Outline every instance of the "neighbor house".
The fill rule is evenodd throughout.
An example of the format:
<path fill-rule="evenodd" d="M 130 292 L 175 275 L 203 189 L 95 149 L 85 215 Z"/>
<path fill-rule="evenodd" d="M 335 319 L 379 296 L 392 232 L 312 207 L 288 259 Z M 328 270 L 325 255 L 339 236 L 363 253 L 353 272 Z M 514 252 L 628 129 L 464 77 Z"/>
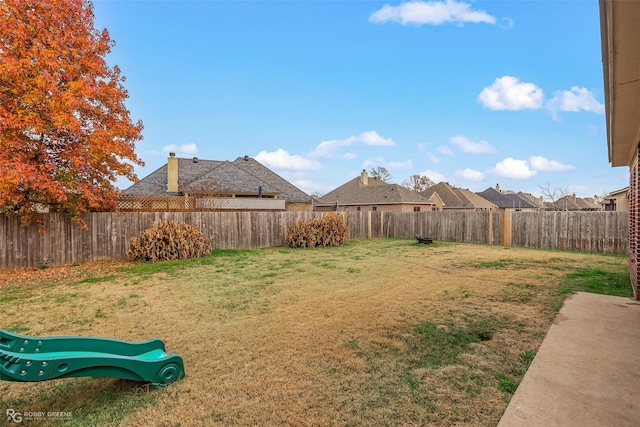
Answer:
<path fill-rule="evenodd" d="M 573 194 L 564 196 L 552 203 L 546 204 L 546 210 L 576 211 L 599 211 L 603 208 L 591 198 L 577 198 L 574 192 Z"/>
<path fill-rule="evenodd" d="M 495 204 L 468 190 L 455 187 L 446 182 L 441 182 L 430 187 L 426 190 L 420 193 L 425 197 L 435 202 L 437 210 L 462 211 L 482 211 L 497 210 L 498 208 Z"/>
<path fill-rule="evenodd" d="M 640 73 L 640 1 L 621 1 L 599 0 L 600 22 L 607 136 L 608 157 L 612 167 L 624 166 L 629 168 L 629 266 L 630 276 L 636 298 L 640 300 L 640 267 L 639 263 L 640 245 Z"/>
<path fill-rule="evenodd" d="M 519 190 L 518 195 L 518 196 L 526 200 L 531 204 L 539 211 L 544 210 L 545 205 L 544 198 L 540 196 L 541 197 L 536 197 L 531 194 L 532 193 L 527 193 L 520 191 Z"/>
<path fill-rule="evenodd" d="M 629 212 L 629 201 L 628 196 L 629 188 L 628 186 L 624 188 L 610 193 L 603 197 L 602 205 L 604 211 L 616 211 Z"/>
<path fill-rule="evenodd" d="M 248 156 L 240 157 L 232 162 L 228 161 L 206 160 L 195 158 L 177 158 L 174 153 L 170 153 L 167 163 L 125 190 L 119 201 L 120 210 L 140 210 L 144 211 L 171 210 L 242 210 L 265 211 L 312 211 L 311 197 L 254 159 Z"/>
<path fill-rule="evenodd" d="M 477 192 L 476 194 L 484 199 L 485 199 L 496 205 L 500 210 L 511 211 L 535 211 L 539 210 L 538 206 L 534 204 L 526 198 L 522 197 L 518 194 L 511 192 L 504 192 L 500 190 L 500 186 L 497 184 L 495 188 L 490 187 L 481 192 Z"/>
<path fill-rule="evenodd" d="M 361 175 L 349 181 L 318 199 L 314 203 L 314 211 L 372 211 L 395 212 L 416 212 L 431 211 L 435 209 L 435 203 L 422 196 L 418 192 L 408 189 L 397 184 L 390 184 L 373 177 L 369 177 L 365 169 Z"/>

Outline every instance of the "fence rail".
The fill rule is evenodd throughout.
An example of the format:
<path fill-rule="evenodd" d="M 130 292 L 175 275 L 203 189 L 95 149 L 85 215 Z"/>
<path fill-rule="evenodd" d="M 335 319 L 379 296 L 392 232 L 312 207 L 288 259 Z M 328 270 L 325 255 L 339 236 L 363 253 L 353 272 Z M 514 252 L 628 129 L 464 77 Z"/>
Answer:
<path fill-rule="evenodd" d="M 181 221 L 197 226 L 204 234 L 213 239 L 215 248 L 234 249 L 285 246 L 286 231 L 297 221 L 321 217 L 323 212 L 142 212 L 92 213 L 84 217 L 89 229 L 84 230 L 60 213 L 42 214 L 41 218 L 48 231 L 41 235 L 35 226 L 22 226 L 18 219 L 0 215 L 0 269 L 71 264 L 104 259 L 124 259 L 131 238 L 150 226 L 159 219 Z M 424 212 L 402 213 L 374 212 L 344 212 L 351 239 L 385 238 L 389 237 L 410 238 L 420 234 L 439 240 L 472 243 L 625 254 L 628 247 L 628 214 L 624 212 Z"/>

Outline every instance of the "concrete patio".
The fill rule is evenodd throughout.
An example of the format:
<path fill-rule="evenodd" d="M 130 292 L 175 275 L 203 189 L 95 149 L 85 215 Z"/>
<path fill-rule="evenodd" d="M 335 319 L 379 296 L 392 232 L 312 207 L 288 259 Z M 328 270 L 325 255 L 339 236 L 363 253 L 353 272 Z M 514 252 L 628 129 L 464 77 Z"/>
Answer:
<path fill-rule="evenodd" d="M 568 298 L 548 333 L 498 425 L 502 427 L 521 426 L 574 426 L 579 427 L 594 426 L 640 426 L 640 303 L 633 299 L 584 293 L 578 293 Z"/>

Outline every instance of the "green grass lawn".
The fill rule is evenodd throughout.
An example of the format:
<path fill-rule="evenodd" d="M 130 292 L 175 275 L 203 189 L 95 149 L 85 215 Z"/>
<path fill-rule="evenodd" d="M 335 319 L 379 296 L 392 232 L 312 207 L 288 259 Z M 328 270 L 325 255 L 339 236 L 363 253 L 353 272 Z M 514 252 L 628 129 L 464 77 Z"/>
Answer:
<path fill-rule="evenodd" d="M 57 270 L 49 268 L 0 277 L 0 328 L 29 336 L 86 335 L 140 341 L 155 337 L 165 340 L 167 350 L 183 356 L 187 378 L 158 391 L 136 382 L 107 378 L 75 378 L 36 383 L 0 382 L 0 410 L 73 412 L 71 421 L 45 420 L 44 425 L 104 426 L 299 425 L 496 425 L 566 297 L 577 291 L 632 297 L 625 257 L 439 242 L 429 245 L 417 245 L 414 239 L 348 241 L 344 246 L 309 249 L 276 248 L 238 251 L 217 250 L 205 258 L 176 262 L 81 265 Z"/>

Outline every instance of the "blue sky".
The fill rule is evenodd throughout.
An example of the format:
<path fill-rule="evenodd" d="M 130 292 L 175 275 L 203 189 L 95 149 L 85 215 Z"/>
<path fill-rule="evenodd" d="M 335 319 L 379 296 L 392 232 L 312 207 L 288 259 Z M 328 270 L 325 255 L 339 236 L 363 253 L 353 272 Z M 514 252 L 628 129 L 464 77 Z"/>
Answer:
<path fill-rule="evenodd" d="M 499 183 L 501 188 L 541 195 L 541 187 L 560 188 L 584 198 L 604 194 L 628 186 L 628 168 L 611 168 L 607 155 L 598 1 L 370 1 L 158 1 L 94 0 L 97 29 L 107 28 L 116 44 L 107 60 L 121 68 L 130 97 L 127 103 L 133 119 L 144 121 L 144 140 L 137 144 L 137 155 L 147 164 L 135 171 L 141 178 L 164 164 L 170 150 L 179 156 L 231 161 L 245 154 L 255 158 L 306 192 L 324 194 L 358 175 L 362 170 L 384 165 L 398 184 L 413 174 L 425 174 L 433 180 L 480 192 Z M 122 189 L 130 184 L 124 180 L 117 182 Z"/>

